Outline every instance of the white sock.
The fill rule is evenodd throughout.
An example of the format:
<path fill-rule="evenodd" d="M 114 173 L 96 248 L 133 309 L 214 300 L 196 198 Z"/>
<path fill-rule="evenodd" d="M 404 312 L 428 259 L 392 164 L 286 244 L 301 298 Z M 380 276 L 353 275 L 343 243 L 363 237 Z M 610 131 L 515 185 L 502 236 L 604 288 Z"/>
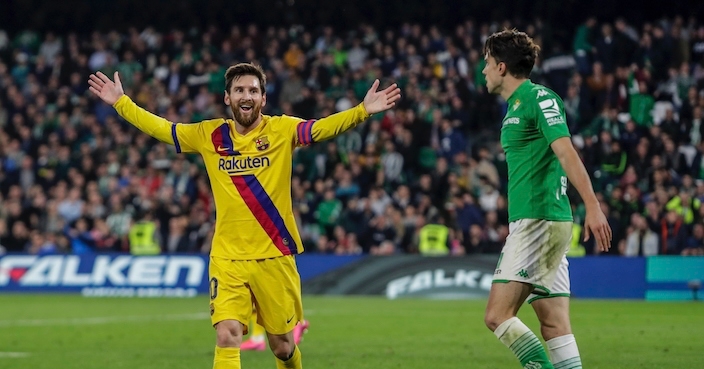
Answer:
<path fill-rule="evenodd" d="M 569 333 L 568 335 L 557 337 L 547 341 L 546 342 L 550 359 L 556 369 L 581 369 L 582 367 L 581 359 L 574 335 Z"/>
<path fill-rule="evenodd" d="M 517 317 L 512 317 L 498 326 L 494 332 L 498 339 L 511 350 L 521 363 L 522 367 L 539 368 L 552 368 L 544 348 L 540 341 L 532 331 Z"/>
<path fill-rule="evenodd" d="M 527 326 L 520 321 L 520 319 L 516 317 L 512 317 L 499 325 L 494 332 L 494 333 L 498 339 L 509 346 L 518 337 L 508 337 L 504 338 L 504 337 L 511 327 L 511 331 L 516 333 L 514 335 L 519 337 L 530 330 Z M 512 327 L 515 323 L 516 327 Z M 507 342 L 503 341 L 507 340 Z"/>

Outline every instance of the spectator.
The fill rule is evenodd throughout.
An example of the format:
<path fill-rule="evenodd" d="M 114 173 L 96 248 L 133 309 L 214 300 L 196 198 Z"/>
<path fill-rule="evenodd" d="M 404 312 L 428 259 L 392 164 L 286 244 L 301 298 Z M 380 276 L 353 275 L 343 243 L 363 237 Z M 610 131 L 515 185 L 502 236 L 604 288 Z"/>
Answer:
<path fill-rule="evenodd" d="M 691 255 L 695 256 L 696 255 L 700 256 L 704 255 L 704 225 L 700 223 L 694 225 L 691 236 L 687 240 L 686 246 L 682 251 L 682 255 L 686 256 Z"/>
<path fill-rule="evenodd" d="M 141 215 L 137 217 L 135 222 L 131 225 L 129 233 L 129 244 L 130 252 L 135 255 L 159 255 L 162 251 L 160 245 L 161 245 L 159 233 L 157 230 L 158 224 L 152 220 L 152 212 L 146 209 Z M 177 241 L 175 245 L 179 245 Z"/>
<path fill-rule="evenodd" d="M 625 245 L 625 249 L 621 250 L 622 255 L 631 257 L 636 256 L 652 256 L 658 254 L 658 238 L 656 233 L 650 230 L 644 217 L 637 213 L 636 213 L 631 216 L 631 230 L 627 236 L 627 240 Z"/>
<path fill-rule="evenodd" d="M 700 208 L 701 204 L 700 200 L 691 196 L 687 191 L 680 191 L 679 195 L 676 196 L 666 203 L 665 209 L 669 211 L 673 211 L 681 218 L 685 225 L 689 225 L 693 223 L 695 219 L 695 214 L 699 213 L 698 209 Z"/>
<path fill-rule="evenodd" d="M 358 244 L 357 234 L 353 233 L 347 233 L 346 236 L 345 242 L 343 245 L 339 245 L 335 249 L 335 255 L 357 255 L 363 253 L 362 247 Z"/>
<path fill-rule="evenodd" d="M 418 249 L 421 255 L 435 256 L 446 255 L 450 253 L 450 247 L 449 228 L 443 224 L 445 220 L 441 219 L 431 219 L 428 223 L 421 228 L 419 232 L 419 236 Z"/>
<path fill-rule="evenodd" d="M 6 252 L 22 252 L 26 251 L 29 246 L 30 238 L 30 232 L 26 225 L 23 221 L 15 221 L 9 231 L 5 230 L 6 235 L 1 243 L 3 246 Z"/>
<path fill-rule="evenodd" d="M 59 214 L 65 221 L 69 223 L 74 221 L 81 217 L 83 213 L 84 209 L 84 202 L 81 198 L 81 191 L 78 187 L 73 187 L 69 192 L 67 198 L 60 202 L 58 206 L 58 210 Z"/>
<path fill-rule="evenodd" d="M 651 113 L 654 106 L 654 100 L 653 96 L 649 94 L 646 82 L 640 81 L 638 84 L 638 93 L 634 94 L 630 97 L 630 111 L 631 117 L 638 126 L 644 127 L 648 127 L 652 125 L 653 121 L 652 113 Z"/>
<path fill-rule="evenodd" d="M 666 255 L 679 255 L 682 251 L 687 241 L 687 234 L 686 227 L 680 215 L 674 210 L 669 210 L 661 221 L 661 254 Z"/>
<path fill-rule="evenodd" d="M 445 158 L 449 162 L 454 162 L 454 157 L 461 152 L 466 150 L 466 141 L 459 131 L 454 128 L 449 120 L 444 119 L 440 122 L 439 141 L 439 155 Z"/>
<path fill-rule="evenodd" d="M 166 246 L 164 251 L 167 253 L 189 253 L 195 251 L 191 243 L 190 237 L 187 232 L 188 221 L 186 217 L 182 216 L 174 217 L 169 220 L 169 230 L 168 237 L 166 240 Z"/>
<path fill-rule="evenodd" d="M 342 211 L 342 205 L 341 201 L 335 198 L 335 193 L 331 188 L 325 191 L 323 202 L 322 200 L 318 206 L 315 213 L 315 217 L 317 220 L 318 224 L 321 228 L 321 232 L 329 236 L 332 236 L 332 232 L 334 227 L 337 223 Z"/>
<path fill-rule="evenodd" d="M 376 255 L 385 255 L 394 253 L 396 248 L 392 241 L 396 238 L 396 232 L 392 225 L 390 220 L 384 216 L 375 216 L 370 223 L 370 228 L 367 235 L 367 239 L 365 243 L 369 245 L 369 249 L 364 251 Z"/>

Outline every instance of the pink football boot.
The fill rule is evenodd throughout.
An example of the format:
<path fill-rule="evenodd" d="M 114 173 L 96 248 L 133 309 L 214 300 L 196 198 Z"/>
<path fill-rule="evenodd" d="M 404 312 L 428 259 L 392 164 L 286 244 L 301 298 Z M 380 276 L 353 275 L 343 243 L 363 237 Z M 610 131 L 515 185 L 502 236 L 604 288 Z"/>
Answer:
<path fill-rule="evenodd" d="M 305 332 L 307 332 L 307 330 L 309 326 L 309 321 L 305 320 L 303 320 L 296 325 L 293 330 L 293 335 L 295 344 L 297 345 L 302 341 L 302 337 Z"/>
<path fill-rule="evenodd" d="M 264 339 L 258 340 L 248 339 L 248 340 L 242 343 L 240 347 L 241 351 L 264 351 L 266 348 L 266 343 Z"/>

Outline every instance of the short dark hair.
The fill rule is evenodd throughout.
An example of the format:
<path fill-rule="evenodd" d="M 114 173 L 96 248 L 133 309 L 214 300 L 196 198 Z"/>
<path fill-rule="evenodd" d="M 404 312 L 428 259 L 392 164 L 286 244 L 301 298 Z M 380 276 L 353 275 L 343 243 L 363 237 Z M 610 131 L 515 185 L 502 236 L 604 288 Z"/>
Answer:
<path fill-rule="evenodd" d="M 262 94 L 265 94 L 266 90 L 266 76 L 261 66 L 255 64 L 249 63 L 239 63 L 229 67 L 225 74 L 226 93 L 229 93 L 233 81 L 238 79 L 243 76 L 247 75 L 251 75 L 257 77 L 259 81 Z"/>
<path fill-rule="evenodd" d="M 539 52 L 541 48 L 533 42 L 533 39 L 526 34 L 515 29 L 505 29 L 489 36 L 485 43 L 483 52 L 495 58 L 497 63 L 502 62 L 506 64 L 508 72 L 516 78 L 528 78 L 532 70 Z"/>

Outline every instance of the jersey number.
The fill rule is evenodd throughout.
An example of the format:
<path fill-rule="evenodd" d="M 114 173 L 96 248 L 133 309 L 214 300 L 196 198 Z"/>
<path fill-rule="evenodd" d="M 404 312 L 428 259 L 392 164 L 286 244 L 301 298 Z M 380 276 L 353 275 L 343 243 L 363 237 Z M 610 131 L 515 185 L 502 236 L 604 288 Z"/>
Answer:
<path fill-rule="evenodd" d="M 209 283 L 210 291 L 210 299 L 213 300 L 217 297 L 217 294 L 218 280 L 214 277 L 210 279 L 210 285 Z"/>

